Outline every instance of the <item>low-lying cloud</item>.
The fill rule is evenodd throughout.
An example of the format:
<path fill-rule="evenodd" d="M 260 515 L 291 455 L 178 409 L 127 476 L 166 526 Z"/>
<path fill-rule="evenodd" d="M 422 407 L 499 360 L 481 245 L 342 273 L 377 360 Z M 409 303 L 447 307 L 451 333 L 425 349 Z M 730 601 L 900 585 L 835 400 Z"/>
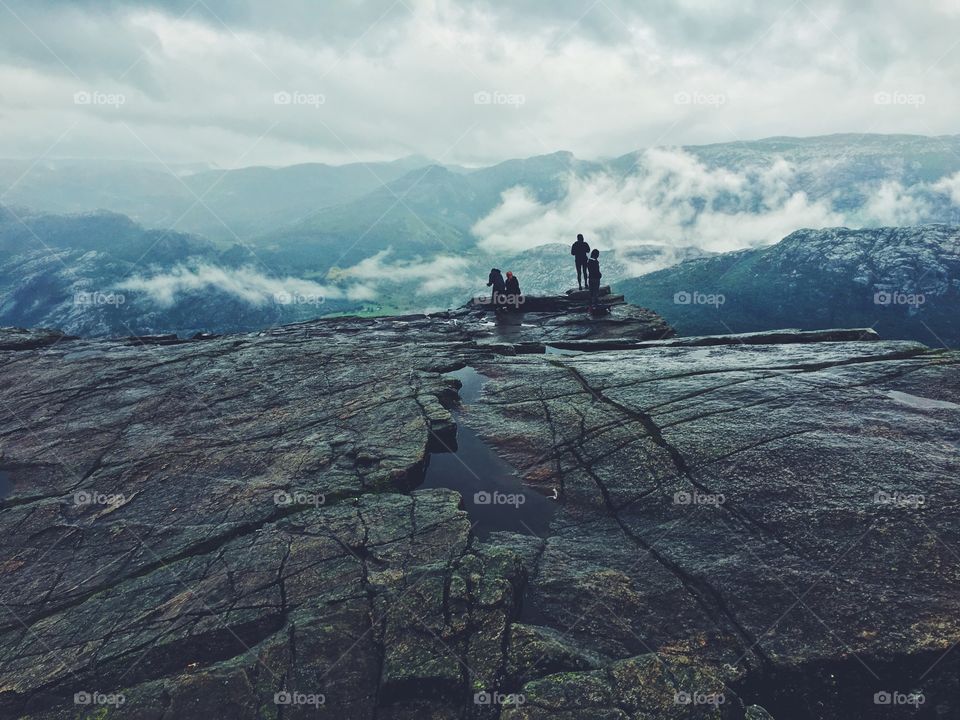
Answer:
<path fill-rule="evenodd" d="M 318 303 L 328 300 L 372 301 L 377 299 L 382 286 L 416 283 L 418 295 L 431 295 L 468 286 L 467 261 L 462 258 L 441 255 L 428 261 L 408 260 L 389 262 L 392 250 L 384 250 L 349 268 L 337 271 L 330 282 L 323 284 L 293 276 L 277 277 L 264 274 L 252 267 L 230 268 L 207 263 L 183 264 L 152 275 L 136 275 L 116 285 L 117 289 L 144 293 L 160 306 L 169 307 L 189 293 L 216 290 L 256 307 L 270 303 L 287 304 L 310 301 Z"/>
<path fill-rule="evenodd" d="M 686 150 L 652 149 L 642 154 L 634 172 L 624 176 L 610 172 L 567 177 L 565 191 L 557 201 L 540 203 L 530 189 L 519 185 L 502 193 L 500 204 L 471 228 L 481 249 L 491 252 L 518 252 L 561 239 L 573 241 L 575 234 L 582 231 L 593 247 L 616 250 L 628 263 L 631 248 L 653 245 L 665 248 L 657 268 L 648 262 L 631 264 L 631 271 L 638 274 L 669 265 L 672 249 L 694 247 L 707 252 L 724 252 L 773 244 L 797 229 L 843 226 L 898 226 L 950 220 L 949 204 L 960 205 L 960 172 L 932 183 L 905 184 L 892 177 L 857 188 L 866 199 L 856 208 L 837 201 L 838 189 L 816 197 L 805 184 L 804 178 L 818 177 L 837 169 L 808 163 L 801 166 L 779 157 L 770 163 L 740 168 L 710 167 Z"/>
<path fill-rule="evenodd" d="M 136 275 L 118 284 L 117 289 L 144 292 L 159 305 L 166 307 L 173 305 L 181 295 L 208 290 L 218 290 L 250 304 L 260 306 L 294 297 L 309 297 L 321 300 L 349 297 L 349 292 L 336 287 L 321 284 L 295 277 L 270 277 L 250 267 L 236 268 L 226 268 L 208 264 L 198 264 L 193 266 L 179 265 L 169 271 L 150 276 Z"/>
<path fill-rule="evenodd" d="M 451 256 L 439 256 L 427 261 L 418 260 L 405 260 L 390 262 L 389 259 L 393 252 L 391 248 L 377 253 L 340 272 L 340 277 L 358 281 L 365 285 L 398 284 L 417 283 L 417 294 L 432 294 L 464 287 L 467 281 L 465 275 L 468 265 L 467 259 Z"/>
<path fill-rule="evenodd" d="M 843 217 L 832 210 L 828 201 L 811 199 L 804 190 L 790 190 L 795 169 L 782 158 L 765 168 L 737 172 L 724 168 L 709 168 L 692 155 L 682 150 L 651 149 L 643 154 L 636 173 L 621 178 L 604 172 L 585 177 L 569 176 L 564 196 L 556 202 L 541 205 L 527 188 L 515 187 L 503 193 L 501 204 L 472 227 L 481 248 L 493 252 L 527 249 L 583 232 L 594 246 L 622 251 L 641 245 L 694 246 L 707 251 L 720 252 L 773 243 L 799 227 L 823 227 L 842 223 Z"/>

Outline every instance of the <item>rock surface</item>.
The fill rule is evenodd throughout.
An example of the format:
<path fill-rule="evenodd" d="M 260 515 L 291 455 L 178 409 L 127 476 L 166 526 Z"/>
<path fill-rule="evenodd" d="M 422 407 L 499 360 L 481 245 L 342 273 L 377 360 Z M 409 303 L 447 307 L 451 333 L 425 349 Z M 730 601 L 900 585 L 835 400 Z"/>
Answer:
<path fill-rule="evenodd" d="M 496 320 L 476 308 L 402 318 L 324 320 L 254 334 L 204 338 L 173 344 L 64 339 L 44 347 L 0 351 L 0 484 L 5 552 L 0 590 L 0 717 L 65 718 L 601 718 L 880 718 L 873 694 L 923 692 L 929 718 L 960 713 L 955 643 L 960 640 L 960 490 L 960 356 L 907 342 L 863 341 L 666 345 L 569 355 L 543 354 L 543 345 L 570 339 L 624 338 L 633 343 L 672 334 L 660 318 L 636 308 L 619 305 L 607 319 L 547 311 Z M 557 498 L 547 534 L 497 532 L 481 542 L 472 530 L 474 499 L 445 488 L 418 489 L 432 454 L 449 445 L 457 416 L 514 467 L 527 492 Z M 442 373 L 469 365 L 488 378 L 477 401 L 458 408 L 458 383 Z"/>

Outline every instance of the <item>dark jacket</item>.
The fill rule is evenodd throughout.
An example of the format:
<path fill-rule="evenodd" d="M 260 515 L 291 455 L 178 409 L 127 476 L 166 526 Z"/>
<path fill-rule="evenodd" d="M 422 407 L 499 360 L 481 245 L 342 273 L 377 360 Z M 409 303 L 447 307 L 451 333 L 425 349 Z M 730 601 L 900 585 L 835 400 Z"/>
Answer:
<path fill-rule="evenodd" d="M 505 282 L 502 273 L 497 268 L 491 271 L 489 276 L 487 286 L 492 286 L 494 293 L 501 293 L 505 292 Z"/>
<path fill-rule="evenodd" d="M 514 276 L 507 279 L 505 288 L 507 295 L 520 295 L 521 293 L 519 282 L 516 276 Z"/>
<path fill-rule="evenodd" d="M 602 277 L 602 274 L 600 270 L 599 259 L 591 258 L 587 263 L 588 277 L 591 283 L 595 282 L 598 283 Z"/>
<path fill-rule="evenodd" d="M 582 240 L 578 240 L 571 245 L 571 255 L 575 256 L 576 260 L 581 262 L 585 262 L 591 250 L 589 244 Z"/>

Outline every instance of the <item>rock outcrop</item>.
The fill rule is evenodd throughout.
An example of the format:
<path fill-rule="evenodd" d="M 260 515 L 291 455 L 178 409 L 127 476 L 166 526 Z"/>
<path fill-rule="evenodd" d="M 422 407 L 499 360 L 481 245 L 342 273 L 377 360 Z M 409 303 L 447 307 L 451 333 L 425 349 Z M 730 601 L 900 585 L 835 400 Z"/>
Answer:
<path fill-rule="evenodd" d="M 848 334 L 682 340 L 650 312 L 620 304 L 602 319 L 551 309 L 500 317 L 477 307 L 404 318 L 337 318 L 244 335 L 200 337 L 176 344 L 60 338 L 34 348 L 0 332 L 0 489 L 5 552 L 0 589 L 0 717 L 71 718 L 579 718 L 874 718 L 912 699 L 926 718 L 960 713 L 956 644 L 960 639 L 960 489 L 960 354 Z M 456 486 L 421 488 L 432 457 L 454 448 L 457 421 L 513 467 L 524 494 L 540 494 L 556 505 L 546 531 L 475 533 L 478 502 L 519 513 L 519 497 L 461 495 Z M 468 365 L 486 379 L 476 399 L 464 404 L 449 372 Z M 582 352 L 559 354 L 544 346 L 580 340 Z M 597 350 L 610 338 L 632 344 L 629 349 Z M 485 468 L 463 466 L 482 483 Z"/>

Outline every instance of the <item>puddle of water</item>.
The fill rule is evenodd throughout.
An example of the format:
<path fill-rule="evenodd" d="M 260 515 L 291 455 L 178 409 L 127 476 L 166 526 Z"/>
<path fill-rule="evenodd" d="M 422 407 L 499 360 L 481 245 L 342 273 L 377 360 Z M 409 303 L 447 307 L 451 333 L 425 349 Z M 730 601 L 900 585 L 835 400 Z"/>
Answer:
<path fill-rule="evenodd" d="M 0 500 L 5 499 L 14 490 L 14 484 L 10 472 L 6 471 L 0 470 Z"/>
<path fill-rule="evenodd" d="M 960 410 L 960 404 L 917 396 L 897 391 L 888 391 L 886 395 L 895 401 L 913 408 L 930 410 L 931 409 L 943 409 Z"/>
<path fill-rule="evenodd" d="M 453 415 L 457 425 L 457 442 L 453 453 L 430 453 L 424 484 L 420 486 L 455 489 L 462 494 L 465 508 L 474 526 L 474 532 L 483 540 L 493 531 L 508 531 L 545 537 L 548 533 L 550 519 L 557 508 L 555 502 L 523 484 L 511 466 L 505 461 L 464 422 L 462 410 L 454 410 Z M 486 378 L 470 367 L 447 374 L 461 381 L 461 407 L 468 406 L 479 398 Z"/>

